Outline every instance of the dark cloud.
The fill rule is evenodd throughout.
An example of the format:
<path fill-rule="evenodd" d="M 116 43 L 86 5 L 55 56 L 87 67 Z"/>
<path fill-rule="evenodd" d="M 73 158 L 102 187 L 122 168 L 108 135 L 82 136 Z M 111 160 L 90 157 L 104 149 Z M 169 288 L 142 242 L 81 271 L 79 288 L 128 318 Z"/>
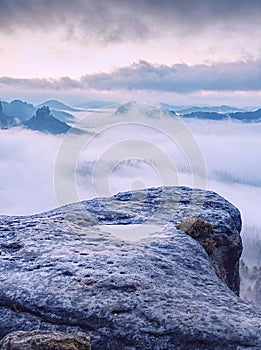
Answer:
<path fill-rule="evenodd" d="M 72 89 L 83 88 L 83 86 L 79 81 L 72 79 L 68 77 L 63 77 L 59 79 L 46 79 L 42 78 L 24 79 L 15 78 L 7 77 L 0 77 L 0 86 L 15 87 L 17 88 L 33 90 L 33 89 L 42 90 L 67 90 Z"/>
<path fill-rule="evenodd" d="M 251 62 L 221 63 L 210 65 L 201 65 L 189 66 L 185 64 L 176 64 L 172 66 L 160 65 L 152 65 L 145 61 L 141 61 L 128 67 L 120 68 L 111 73 L 102 73 L 94 75 L 88 75 L 82 78 L 82 81 L 90 87 L 100 90 L 119 90 L 123 89 L 132 90 L 151 90 L 183 92 L 189 92 L 201 90 L 259 90 L 261 89 L 261 61 Z"/>
<path fill-rule="evenodd" d="M 17 79 L 5 77 L 0 78 L 0 86 L 18 87 L 28 89 L 59 90 L 76 90 L 115 91 L 123 90 L 132 91 L 142 91 L 140 90 L 154 91 L 188 93 L 198 91 L 261 91 L 261 61 L 225 63 L 220 63 L 209 65 L 201 65 L 189 66 L 185 64 L 176 64 L 172 66 L 160 65 L 153 65 L 145 61 L 141 61 L 126 67 L 116 69 L 108 73 L 99 73 L 91 75 L 85 75 L 78 80 L 65 77 L 58 79 Z"/>
<path fill-rule="evenodd" d="M 12 33 L 24 28 L 37 30 L 52 31 L 57 29 L 62 29 L 64 39 L 75 40 L 79 41 L 83 43 L 92 40 L 97 40 L 101 43 L 116 42 L 137 37 L 141 39 L 145 37 L 148 32 L 150 32 L 146 22 L 139 18 L 129 5 L 108 0 L 94 1 L 90 0 L 14 0 L 12 1 L 0 0 L 0 31 Z"/>
<path fill-rule="evenodd" d="M 141 40 L 158 35 L 163 36 L 167 31 L 177 34 L 205 29 L 216 24 L 222 25 L 229 29 L 238 29 L 242 25 L 251 25 L 259 26 L 259 15 L 261 11 L 261 0 L 192 0 L 188 1 L 178 0 L 72 0 L 0 0 L 0 31 L 13 32 L 21 28 L 45 30 L 53 30 L 59 27 L 63 29 L 64 38 L 83 41 L 94 40 L 101 42 L 122 42 L 135 39 Z"/>

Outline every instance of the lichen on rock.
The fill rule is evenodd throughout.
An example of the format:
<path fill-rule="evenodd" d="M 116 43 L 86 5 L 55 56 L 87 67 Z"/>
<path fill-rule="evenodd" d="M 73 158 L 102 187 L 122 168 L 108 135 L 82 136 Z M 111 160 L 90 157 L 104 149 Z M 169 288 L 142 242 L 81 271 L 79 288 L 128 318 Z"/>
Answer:
<path fill-rule="evenodd" d="M 0 350 L 62 350 L 91 350 L 90 342 L 90 338 L 86 334 L 82 333 L 70 333 L 66 334 L 61 332 L 44 331 L 34 330 L 36 331 L 26 332 L 20 331 L 9 334 L 3 338 L 0 342 Z"/>

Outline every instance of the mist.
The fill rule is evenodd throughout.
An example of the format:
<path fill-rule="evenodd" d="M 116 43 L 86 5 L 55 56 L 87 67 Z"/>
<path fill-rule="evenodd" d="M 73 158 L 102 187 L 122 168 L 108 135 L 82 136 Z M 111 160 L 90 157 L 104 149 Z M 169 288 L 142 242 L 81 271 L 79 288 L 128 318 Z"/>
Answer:
<path fill-rule="evenodd" d="M 74 125 L 85 130 L 85 134 L 77 135 L 53 136 L 17 128 L 0 131 L 0 158 L 1 162 L 0 183 L 0 215 L 28 215 L 48 210 L 61 205 L 98 196 L 110 196 L 120 191 L 139 189 L 156 186 L 175 185 L 182 185 L 212 190 L 229 200 L 241 211 L 243 222 L 242 238 L 244 246 L 243 261 L 250 269 L 260 265 L 261 233 L 260 199 L 261 195 L 261 162 L 259 162 L 261 145 L 261 123 L 247 123 L 229 120 L 223 121 L 212 121 L 193 119 L 177 120 L 161 110 L 145 105 L 137 105 L 135 110 L 124 110 L 122 114 L 114 114 L 115 109 L 76 115 L 78 120 Z M 246 288 L 252 288 L 257 278 L 254 272 L 248 273 L 243 269 L 245 277 L 242 294 L 247 298 Z M 251 298 L 255 300 L 253 292 Z"/>
<path fill-rule="evenodd" d="M 0 193 L 1 197 L 0 206 L 0 215 L 26 215 L 44 211 L 57 206 L 55 195 L 53 188 L 53 170 L 57 151 L 62 138 L 17 128 L 6 130 L 1 130 L 0 133 Z"/>
<path fill-rule="evenodd" d="M 71 137 L 69 143 L 80 145 L 74 159 L 69 153 L 63 155 L 69 168 L 63 172 L 64 180 L 74 175 L 79 199 L 87 199 L 96 195 L 96 190 L 102 195 L 111 195 L 119 191 L 145 187 L 167 185 L 182 185 L 195 186 L 190 156 L 179 142 L 177 133 L 182 131 L 175 131 L 175 136 L 168 131 L 169 124 L 164 125 L 164 115 L 157 125 L 151 123 L 152 118 L 146 117 L 131 121 L 122 116 L 112 115 L 113 109 L 103 113 L 91 113 L 84 115 L 84 125 L 89 134 Z M 200 165 L 206 173 L 206 179 L 202 184 L 208 189 L 216 191 L 239 207 L 245 224 L 261 226 L 260 208 L 261 180 L 261 164 L 258 160 L 261 146 L 261 124 L 257 123 L 249 124 L 231 121 L 213 121 L 189 119 L 182 122 L 187 129 L 201 153 L 204 163 Z M 15 128 L 0 131 L 0 156 L 1 162 L 0 185 L 1 197 L 0 214 L 21 215 L 30 214 L 49 209 L 57 205 L 53 178 L 58 155 L 63 153 L 62 145 L 69 137 L 54 136 Z M 95 187 L 94 181 L 106 183 L 106 194 Z M 171 175 L 166 176 L 167 169 Z"/>

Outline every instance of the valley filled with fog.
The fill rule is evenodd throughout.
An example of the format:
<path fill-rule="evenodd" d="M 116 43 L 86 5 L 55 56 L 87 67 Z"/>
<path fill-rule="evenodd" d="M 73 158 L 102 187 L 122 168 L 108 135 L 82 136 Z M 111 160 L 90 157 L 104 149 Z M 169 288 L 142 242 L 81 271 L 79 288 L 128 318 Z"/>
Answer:
<path fill-rule="evenodd" d="M 172 115 L 166 110 L 147 105 L 129 104 L 118 107 L 88 111 L 74 112 L 75 120 L 71 125 L 83 132 L 78 134 L 52 135 L 24 129 L 19 126 L 6 130 L 0 130 L 0 157 L 1 161 L 0 182 L 0 192 L 1 196 L 0 215 L 26 215 L 41 212 L 70 202 L 92 198 L 98 196 L 109 196 L 120 191 L 145 188 L 154 186 L 175 185 L 199 187 L 217 192 L 240 209 L 243 221 L 243 230 L 242 235 L 244 244 L 243 263 L 244 287 L 243 296 L 251 294 L 251 300 L 261 302 L 256 295 L 255 284 L 260 283 L 261 229 L 260 203 L 261 193 L 261 164 L 260 160 L 261 138 L 261 123 L 257 122 L 248 123 L 236 120 L 212 120 L 176 117 Z"/>

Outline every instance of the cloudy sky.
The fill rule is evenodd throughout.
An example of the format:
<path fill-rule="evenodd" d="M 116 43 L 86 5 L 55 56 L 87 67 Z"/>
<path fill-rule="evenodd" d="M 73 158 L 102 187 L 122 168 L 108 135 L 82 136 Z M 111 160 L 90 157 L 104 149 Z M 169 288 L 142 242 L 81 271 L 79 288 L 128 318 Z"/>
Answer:
<path fill-rule="evenodd" d="M 160 0 L 0 0 L 0 97 L 7 99 L 20 97 L 35 101 L 48 97 L 62 98 L 70 101 L 97 98 L 110 100 L 133 99 L 168 102 L 173 104 L 208 103 L 212 104 L 229 103 L 236 105 L 261 105 L 261 0 Z"/>

